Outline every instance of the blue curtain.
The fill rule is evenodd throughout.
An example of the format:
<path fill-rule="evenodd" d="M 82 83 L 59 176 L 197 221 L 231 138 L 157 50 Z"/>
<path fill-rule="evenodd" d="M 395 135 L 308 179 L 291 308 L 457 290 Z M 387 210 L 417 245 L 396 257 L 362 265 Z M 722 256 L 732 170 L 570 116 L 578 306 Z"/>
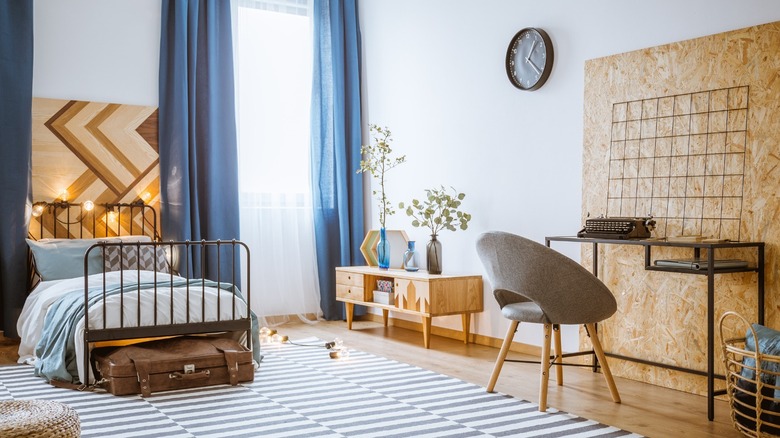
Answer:
<path fill-rule="evenodd" d="M 6 337 L 18 337 L 16 326 L 17 320 L 23 306 L 27 290 L 27 261 L 28 249 L 25 241 L 29 223 L 28 207 L 31 197 L 32 103 L 33 50 L 33 1 L 0 1 L 0 177 L 2 181 L 0 193 L 0 203 L 3 207 L 0 217 L 0 325 Z"/>
<path fill-rule="evenodd" d="M 161 186 L 161 222 L 164 240 L 226 240 L 239 238 L 237 142 L 236 133 L 231 18 L 230 2 L 221 0 L 163 0 L 159 87 L 159 139 Z M 217 266 L 215 254 L 207 254 L 205 272 L 201 272 L 199 261 L 183 267 L 183 257 L 178 260 L 179 273 L 191 272 L 195 276 L 216 279 Z M 224 269 L 230 261 L 223 257 L 221 261 Z"/>
<path fill-rule="evenodd" d="M 335 267 L 364 264 L 360 251 L 360 245 L 364 237 L 363 187 L 361 174 L 356 174 L 361 158 L 360 67 L 360 39 L 356 0 L 319 0 L 314 2 L 314 61 L 312 101 L 312 138 L 311 155 L 315 234 L 323 316 L 328 320 L 343 319 L 343 305 L 335 300 Z"/>

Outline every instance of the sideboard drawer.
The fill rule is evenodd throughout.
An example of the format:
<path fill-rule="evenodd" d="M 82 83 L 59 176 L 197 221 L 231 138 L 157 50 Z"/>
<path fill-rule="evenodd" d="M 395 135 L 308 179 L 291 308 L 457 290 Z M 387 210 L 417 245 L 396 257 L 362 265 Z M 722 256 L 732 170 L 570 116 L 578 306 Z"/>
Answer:
<path fill-rule="evenodd" d="M 337 285 L 356 286 L 362 288 L 363 286 L 363 275 L 348 272 L 344 272 L 336 271 L 336 281 Z"/>
<path fill-rule="evenodd" d="M 365 296 L 363 287 L 346 285 L 342 284 L 336 284 L 336 293 L 337 297 L 342 298 L 347 298 L 347 299 L 363 301 L 365 300 Z"/>

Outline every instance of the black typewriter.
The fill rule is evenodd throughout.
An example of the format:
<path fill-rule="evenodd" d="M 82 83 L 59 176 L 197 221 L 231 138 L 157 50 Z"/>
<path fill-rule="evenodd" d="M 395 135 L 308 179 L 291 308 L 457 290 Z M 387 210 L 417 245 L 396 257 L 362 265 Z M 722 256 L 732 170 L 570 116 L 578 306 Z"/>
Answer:
<path fill-rule="evenodd" d="M 656 222 L 652 217 L 601 217 L 597 218 L 586 219 L 585 227 L 577 234 L 577 237 L 601 238 L 612 239 L 639 239 L 651 237 L 651 232 L 654 230 Z"/>

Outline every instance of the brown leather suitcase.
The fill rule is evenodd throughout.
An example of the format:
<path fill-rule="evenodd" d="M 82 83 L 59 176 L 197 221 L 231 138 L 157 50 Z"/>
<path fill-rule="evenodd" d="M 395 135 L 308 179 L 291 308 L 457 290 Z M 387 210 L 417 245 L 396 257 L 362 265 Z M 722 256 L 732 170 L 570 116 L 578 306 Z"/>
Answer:
<path fill-rule="evenodd" d="M 91 354 L 96 379 L 103 388 L 115 395 L 140 394 L 144 397 L 148 397 L 154 392 L 223 384 L 236 385 L 240 382 L 250 382 L 254 380 L 254 368 L 251 351 L 233 339 L 190 336 L 144 342 L 127 346 L 113 347 L 102 347 L 94 349 Z"/>

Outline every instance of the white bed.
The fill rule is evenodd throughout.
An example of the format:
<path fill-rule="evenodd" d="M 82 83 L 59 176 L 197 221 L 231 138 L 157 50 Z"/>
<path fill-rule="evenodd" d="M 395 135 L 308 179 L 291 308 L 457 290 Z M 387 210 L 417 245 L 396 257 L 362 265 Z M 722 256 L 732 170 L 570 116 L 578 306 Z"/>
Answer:
<path fill-rule="evenodd" d="M 85 211 L 83 204 L 57 200 L 53 202 L 35 202 L 38 214 L 31 223 L 28 242 L 36 275 L 41 281 L 29 294 L 17 323 L 20 338 L 19 361 L 34 364 L 37 374 L 45 378 L 75 382 L 92 382 L 88 351 L 96 342 L 141 339 L 155 337 L 218 333 L 242 339 L 252 351 L 256 362 L 260 359 L 257 318 L 249 308 L 250 289 L 248 276 L 241 291 L 234 285 L 241 276 L 242 269 L 249 269 L 249 247 L 237 240 L 161 242 L 156 229 L 157 217 L 155 210 L 142 202 L 95 204 Z M 170 274 L 179 267 L 184 277 Z M 90 321 L 85 325 L 85 310 Z"/>
<path fill-rule="evenodd" d="M 173 322 L 170 317 L 171 288 L 166 286 L 157 288 L 157 321 L 154 320 L 155 308 L 155 288 L 140 289 L 141 301 L 140 311 L 141 317 L 140 326 L 152 326 L 164 324 L 181 324 L 192 322 L 226 320 L 246 317 L 247 307 L 243 301 L 228 290 L 212 287 L 190 286 L 189 295 L 186 287 L 179 286 L 173 287 Z M 120 276 L 126 291 L 106 297 L 106 325 L 103 327 L 103 301 L 89 307 L 90 328 L 94 329 L 126 327 L 138 327 L 138 303 L 139 289 L 135 288 L 135 284 L 156 282 L 162 285 L 169 281 L 186 282 L 184 278 L 151 271 L 124 270 L 105 273 L 106 289 L 120 286 Z M 84 287 L 84 277 L 41 282 L 28 297 L 18 320 L 17 329 L 21 339 L 19 350 L 19 363 L 36 364 L 36 348 L 41 340 L 47 313 L 53 304 L 66 294 L 79 294 L 83 303 Z M 82 316 L 73 331 L 73 337 L 79 380 L 84 383 L 85 376 L 82 363 L 84 331 L 84 319 Z M 103 274 L 89 275 L 89 288 L 102 289 L 104 280 Z M 120 300 L 124 309 L 122 322 L 120 326 Z M 205 319 L 202 305 L 205 301 Z M 216 304 L 219 295 L 220 305 Z M 219 318 L 216 314 L 219 307 Z"/>

